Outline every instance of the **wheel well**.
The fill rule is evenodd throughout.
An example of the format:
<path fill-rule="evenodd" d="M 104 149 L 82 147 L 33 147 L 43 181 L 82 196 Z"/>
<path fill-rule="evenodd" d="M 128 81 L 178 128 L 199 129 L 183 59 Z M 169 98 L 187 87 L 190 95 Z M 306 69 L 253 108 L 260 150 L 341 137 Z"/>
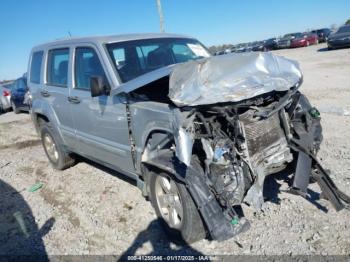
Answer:
<path fill-rule="evenodd" d="M 46 123 L 50 122 L 48 118 L 44 115 L 39 113 L 35 113 L 34 117 L 33 118 L 34 125 L 36 129 L 38 134 L 40 134 L 40 130 L 42 125 L 44 124 L 42 123 Z"/>
<path fill-rule="evenodd" d="M 142 163 L 144 161 L 148 158 L 153 156 L 158 150 L 159 149 L 164 149 L 169 148 L 169 150 L 171 146 L 171 142 L 174 140 L 172 134 L 164 130 L 153 130 L 147 137 L 146 141 L 144 145 L 143 151 L 141 155 L 141 179 L 145 182 L 146 187 L 146 191 L 142 193 L 146 196 L 147 196 L 149 192 L 149 171 L 160 171 L 158 168 L 158 170 L 154 167 Z"/>

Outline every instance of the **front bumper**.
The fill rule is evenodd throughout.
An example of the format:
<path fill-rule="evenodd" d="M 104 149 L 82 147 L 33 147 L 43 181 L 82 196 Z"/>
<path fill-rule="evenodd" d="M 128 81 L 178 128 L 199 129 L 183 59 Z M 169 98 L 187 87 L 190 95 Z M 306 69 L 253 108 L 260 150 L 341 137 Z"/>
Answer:
<path fill-rule="evenodd" d="M 302 47 L 306 46 L 306 42 L 294 42 L 292 43 L 291 43 L 290 47 L 293 48 Z"/>
<path fill-rule="evenodd" d="M 329 40 L 327 43 L 329 48 L 337 48 L 346 47 L 350 47 L 350 38 L 345 39 L 347 40 Z"/>
<path fill-rule="evenodd" d="M 286 43 L 282 42 L 284 43 L 278 43 L 277 46 L 279 48 L 290 48 L 291 46 L 291 44 L 290 43 Z"/>

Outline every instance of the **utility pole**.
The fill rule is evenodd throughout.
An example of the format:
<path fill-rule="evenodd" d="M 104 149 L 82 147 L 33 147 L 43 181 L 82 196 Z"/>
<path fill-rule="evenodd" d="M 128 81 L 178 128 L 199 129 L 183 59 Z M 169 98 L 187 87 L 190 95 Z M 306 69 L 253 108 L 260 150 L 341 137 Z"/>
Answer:
<path fill-rule="evenodd" d="M 163 33 L 164 33 L 164 21 L 162 9 L 161 4 L 161 0 L 156 0 L 158 11 L 160 22 L 160 32 Z"/>

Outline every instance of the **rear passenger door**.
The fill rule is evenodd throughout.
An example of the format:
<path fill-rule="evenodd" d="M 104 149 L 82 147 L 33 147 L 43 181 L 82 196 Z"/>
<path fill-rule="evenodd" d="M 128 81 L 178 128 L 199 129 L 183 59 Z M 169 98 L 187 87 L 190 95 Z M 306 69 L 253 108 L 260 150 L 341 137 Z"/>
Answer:
<path fill-rule="evenodd" d="M 53 111 L 61 133 L 66 145 L 71 148 L 75 148 L 75 137 L 73 119 L 71 115 L 68 101 L 69 91 L 69 85 L 71 85 L 71 78 L 69 72 L 71 67 L 70 62 L 71 58 L 70 49 L 66 47 L 61 47 L 52 49 L 47 51 L 46 70 L 46 78 L 45 82 L 40 91 L 41 98 L 47 101 Z"/>
<path fill-rule="evenodd" d="M 74 53 L 73 84 L 69 98 L 70 102 L 71 113 L 74 119 L 78 148 L 81 154 L 108 164 L 125 171 L 134 171 L 132 164 L 125 105 L 116 97 L 107 96 L 91 97 L 90 84 L 90 76 L 102 76 L 108 81 L 98 51 L 92 46 L 76 46 Z"/>

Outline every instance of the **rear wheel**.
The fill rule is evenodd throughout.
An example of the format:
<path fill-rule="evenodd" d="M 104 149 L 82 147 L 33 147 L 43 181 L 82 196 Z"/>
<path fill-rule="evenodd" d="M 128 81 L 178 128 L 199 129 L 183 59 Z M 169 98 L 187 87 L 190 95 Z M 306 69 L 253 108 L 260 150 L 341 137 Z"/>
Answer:
<path fill-rule="evenodd" d="M 11 101 L 11 105 L 12 109 L 15 114 L 19 114 L 20 112 L 20 110 L 18 109 L 13 101 Z"/>
<path fill-rule="evenodd" d="M 152 204 L 161 223 L 167 234 L 179 240 L 183 240 L 187 243 L 192 243 L 205 238 L 206 234 L 205 228 L 197 208 L 192 199 L 184 184 L 175 181 L 172 177 L 165 173 L 158 174 L 151 172 L 150 183 L 150 199 Z"/>
<path fill-rule="evenodd" d="M 63 170 L 71 166 L 75 163 L 75 159 L 70 156 L 64 149 L 63 146 L 54 134 L 54 132 L 50 124 L 46 122 L 44 122 L 41 126 L 41 137 L 44 150 L 51 164 L 54 168 L 59 170 Z"/>

